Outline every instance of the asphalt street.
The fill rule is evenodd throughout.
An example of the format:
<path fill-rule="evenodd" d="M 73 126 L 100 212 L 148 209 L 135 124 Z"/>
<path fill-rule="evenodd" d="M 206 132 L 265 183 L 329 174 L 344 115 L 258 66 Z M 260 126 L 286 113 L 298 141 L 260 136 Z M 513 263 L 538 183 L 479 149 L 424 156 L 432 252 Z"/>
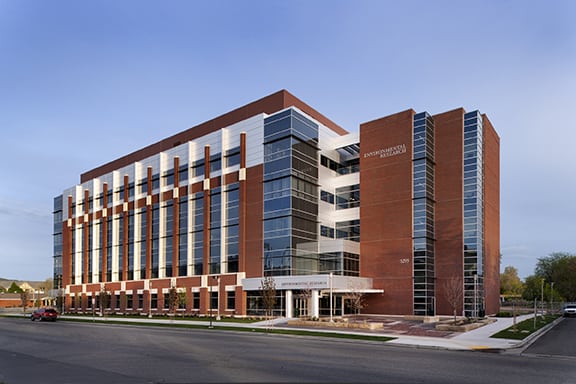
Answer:
<path fill-rule="evenodd" d="M 576 358 L 576 318 L 564 318 L 562 321 L 543 335 L 534 343 L 527 348 L 524 352 L 524 354 L 531 354 L 544 356 L 565 357 L 571 357 Z M 573 381 L 576 382 L 576 376 Z"/>
<path fill-rule="evenodd" d="M 467 351 L 463 352 L 393 346 L 382 342 L 345 340 L 198 329 L 180 329 L 139 326 L 65 322 L 33 322 L 20 318 L 0 318 L 0 381 L 7 384 L 28 383 L 182 383 L 205 382 L 366 382 L 393 383 L 505 383 L 509 384 L 544 383 L 549 384 L 574 382 L 576 375 L 576 359 L 544 357 L 535 354 L 511 355 Z"/>

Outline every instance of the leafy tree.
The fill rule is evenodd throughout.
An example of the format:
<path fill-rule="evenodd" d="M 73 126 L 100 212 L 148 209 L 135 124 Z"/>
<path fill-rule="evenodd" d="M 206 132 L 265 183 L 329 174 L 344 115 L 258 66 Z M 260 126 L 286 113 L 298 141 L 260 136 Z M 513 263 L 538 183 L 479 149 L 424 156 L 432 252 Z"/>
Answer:
<path fill-rule="evenodd" d="M 521 280 L 518 276 L 518 271 L 515 267 L 511 266 L 506 266 L 503 272 L 500 276 L 500 293 L 506 295 L 521 295 L 524 289 L 524 285 Z"/>
<path fill-rule="evenodd" d="M 23 291 L 24 290 L 15 283 L 17 282 L 12 282 L 11 286 L 8 288 L 7 292 L 10 293 L 22 293 Z"/>
<path fill-rule="evenodd" d="M 554 291 L 564 298 L 567 301 L 576 301 L 576 255 L 559 252 L 555 252 L 546 257 L 539 258 L 535 270 L 535 276 L 541 279 L 543 278 L 547 285 L 554 281 Z"/>
<path fill-rule="evenodd" d="M 523 299 L 530 301 L 541 298 L 541 290 L 542 278 L 534 275 L 530 275 L 525 279 L 524 288 L 522 295 Z"/>

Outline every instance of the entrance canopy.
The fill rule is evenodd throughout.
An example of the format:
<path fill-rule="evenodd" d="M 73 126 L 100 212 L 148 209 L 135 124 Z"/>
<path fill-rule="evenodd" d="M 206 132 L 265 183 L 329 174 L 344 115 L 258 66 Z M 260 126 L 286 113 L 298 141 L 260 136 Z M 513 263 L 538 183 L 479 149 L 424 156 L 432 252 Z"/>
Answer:
<path fill-rule="evenodd" d="M 324 291 L 331 290 L 335 293 L 355 292 L 372 293 L 383 293 L 383 289 L 374 289 L 372 278 L 367 278 L 335 275 L 325 274 L 320 275 L 281 276 L 272 276 L 275 284 L 275 289 L 283 291 L 292 290 L 317 290 Z M 262 286 L 263 277 L 257 278 L 252 278 L 242 279 L 242 286 L 245 291 L 260 291 Z"/>

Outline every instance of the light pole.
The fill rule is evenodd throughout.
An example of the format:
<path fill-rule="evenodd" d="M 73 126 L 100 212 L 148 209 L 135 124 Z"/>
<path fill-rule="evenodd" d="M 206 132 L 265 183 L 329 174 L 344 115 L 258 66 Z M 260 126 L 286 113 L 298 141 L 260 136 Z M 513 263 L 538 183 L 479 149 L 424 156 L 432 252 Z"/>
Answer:
<path fill-rule="evenodd" d="M 209 320 L 210 318 L 209 328 L 211 329 L 213 328 L 212 319 L 212 284 L 210 284 L 209 289 Z"/>
<path fill-rule="evenodd" d="M 330 304 L 329 302 L 330 310 L 330 322 L 333 322 L 333 274 L 331 271 L 329 276 L 330 280 Z"/>
<path fill-rule="evenodd" d="M 551 297 L 550 299 L 551 303 L 550 307 L 551 312 L 554 311 L 553 304 L 554 297 L 553 294 L 553 290 L 554 282 L 551 282 Z"/>
<path fill-rule="evenodd" d="M 217 315 L 216 320 L 219 321 L 220 319 L 220 314 L 219 310 L 220 306 L 220 276 L 214 276 L 217 280 Z"/>
<path fill-rule="evenodd" d="M 478 316 L 477 305 L 477 291 L 478 275 L 476 274 L 474 274 L 474 317 L 475 321 Z"/>
<path fill-rule="evenodd" d="M 543 311 L 544 293 L 544 278 L 542 278 L 541 281 L 541 314 L 542 318 L 544 316 Z"/>
<path fill-rule="evenodd" d="M 149 281 L 149 285 L 148 289 L 149 293 L 149 307 L 148 318 L 152 318 L 152 311 L 151 313 L 152 307 L 152 281 Z"/>

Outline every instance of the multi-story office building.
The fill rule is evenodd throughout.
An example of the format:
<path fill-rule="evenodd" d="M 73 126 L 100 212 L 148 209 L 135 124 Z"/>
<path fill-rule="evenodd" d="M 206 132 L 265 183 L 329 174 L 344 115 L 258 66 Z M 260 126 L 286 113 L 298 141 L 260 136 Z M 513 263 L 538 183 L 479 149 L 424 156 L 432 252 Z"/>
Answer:
<path fill-rule="evenodd" d="M 436 115 L 409 110 L 359 125 L 358 133 L 350 133 L 286 91 L 280 91 L 82 174 L 80 184 L 65 190 L 54 201 L 54 274 L 65 292 L 65 310 L 90 311 L 100 304 L 99 295 L 111 296 L 105 305 L 112 310 L 136 313 L 161 313 L 168 310 L 169 292 L 179 291 L 179 311 L 204 315 L 217 311 L 222 315 L 261 315 L 262 280 L 267 276 L 273 277 L 278 299 L 276 313 L 289 317 L 295 314 L 317 316 L 346 313 L 349 299 L 362 294 L 367 305 L 365 313 L 420 315 L 452 314 L 455 299 L 458 312 L 471 316 L 499 311 L 499 139 L 487 116 L 458 109 Z"/>

